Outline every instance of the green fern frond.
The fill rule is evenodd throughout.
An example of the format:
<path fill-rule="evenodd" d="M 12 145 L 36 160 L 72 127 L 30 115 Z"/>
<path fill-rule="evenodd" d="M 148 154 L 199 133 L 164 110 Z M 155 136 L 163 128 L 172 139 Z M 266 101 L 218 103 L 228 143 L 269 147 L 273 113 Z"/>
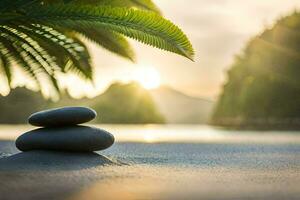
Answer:
<path fill-rule="evenodd" d="M 85 5 L 104 6 L 121 7 L 132 8 L 136 8 L 150 11 L 155 12 L 160 15 L 160 11 L 158 7 L 150 0 L 45 0 L 42 2 L 50 4 L 66 4 Z"/>
<path fill-rule="evenodd" d="M 58 82 L 56 77 L 58 73 L 66 73 L 70 71 L 74 72 L 82 77 L 91 81 L 93 72 L 90 62 L 90 58 L 86 45 L 80 40 L 84 37 L 112 52 L 134 61 L 134 54 L 132 49 L 125 36 L 132 38 L 146 44 L 184 56 L 193 60 L 194 52 L 192 46 L 186 36 L 179 28 L 169 21 L 160 16 L 160 11 L 151 0 L 13 0 L 0 0 L 0 68 L 1 72 L 7 79 L 8 85 L 10 86 L 13 76 L 11 68 L 15 64 L 22 68 L 42 90 L 46 82 L 53 86 L 54 90 L 58 92 L 60 91 Z"/>
<path fill-rule="evenodd" d="M 192 47 L 187 37 L 179 28 L 169 21 L 154 13 L 145 11 L 123 8 L 102 7 L 82 6 L 65 5 L 61 6 L 54 5 L 52 6 L 43 6 L 33 7 L 24 11 L 24 14 L 17 17 L 14 17 L 10 20 L 22 22 L 24 20 L 39 24 L 47 24 L 50 26 L 59 26 L 69 28 L 79 27 L 86 28 L 95 25 L 103 27 L 104 29 L 111 30 L 137 40 L 143 43 L 165 50 L 179 54 L 193 60 L 194 52 Z"/>
<path fill-rule="evenodd" d="M 79 73 L 77 74 L 84 72 L 84 74 L 89 81 L 93 81 L 92 73 L 93 74 L 92 68 L 90 64 L 90 56 L 87 50 L 87 48 L 81 40 L 71 33 L 66 33 L 66 36 L 70 37 L 76 45 L 75 48 L 75 50 L 82 53 L 78 58 L 82 58 L 84 59 L 79 59 L 80 61 L 81 62 L 77 64 L 75 68 L 74 65 L 74 63 L 72 59 L 73 65 L 69 65 L 69 66 L 70 67 L 65 70 L 69 70 L 69 68 L 75 72 Z"/>
<path fill-rule="evenodd" d="M 2 69 L 1 71 L 4 73 L 6 78 L 7 78 L 7 82 L 9 86 L 11 85 L 12 75 L 11 71 L 12 65 L 11 67 L 11 62 L 8 55 L 9 53 L 9 49 L 5 48 L 4 46 L 0 44 L 0 58 L 1 62 L 0 65 Z"/>
<path fill-rule="evenodd" d="M 94 42 L 108 50 L 116 54 L 128 59 L 132 61 L 135 59 L 134 52 L 131 46 L 127 40 L 121 35 L 111 31 L 107 30 L 101 29 L 101 27 L 96 28 L 98 27 L 93 26 L 93 27 L 86 28 L 78 27 L 74 27 L 74 31 Z"/>
<path fill-rule="evenodd" d="M 42 0 L 10 0 L 0 0 L 0 11 L 5 12 L 11 11 L 15 11 L 24 7 L 28 7 L 32 5 L 42 4 Z"/>
<path fill-rule="evenodd" d="M 34 40 L 53 58 L 57 65 L 64 73 L 64 68 L 66 64 L 68 59 L 68 54 L 64 52 L 66 51 L 60 49 L 64 48 L 58 43 L 59 39 L 57 36 L 54 41 L 49 38 L 50 34 L 46 32 L 42 32 L 34 26 L 30 24 L 25 24 L 27 25 L 12 26 L 15 28 L 19 30 L 28 35 Z"/>
<path fill-rule="evenodd" d="M 34 64 L 35 67 L 36 65 L 35 71 L 38 73 L 43 73 L 52 84 L 52 85 L 57 92 L 59 92 L 59 89 L 57 81 L 55 77 L 54 71 L 54 67 L 52 66 L 53 62 L 49 61 L 49 57 L 39 45 L 35 43 L 27 36 L 22 33 L 19 32 L 15 29 L 9 27 L 3 26 L 0 29 L 0 30 L 2 37 L 8 38 L 12 43 L 17 43 L 15 44 L 19 45 L 23 52 L 26 52 L 30 59 Z"/>
<path fill-rule="evenodd" d="M 8 54 L 10 55 L 6 55 L 6 58 L 11 58 L 11 60 L 13 60 L 19 65 L 22 70 L 24 70 L 29 77 L 32 78 L 39 88 L 40 89 L 41 89 L 41 85 L 39 79 L 38 81 L 38 76 L 35 72 L 33 67 L 31 66 L 32 64 L 28 58 L 28 54 L 19 46 L 18 46 L 16 42 L 11 41 L 6 37 L 0 37 L 0 43 L 8 50 Z M 3 47 L 0 48 L 3 49 Z"/>
<path fill-rule="evenodd" d="M 59 31 L 47 26 L 37 25 L 30 25 L 26 24 L 26 26 L 20 25 L 19 28 L 31 35 L 35 40 L 39 42 L 40 45 L 44 46 L 47 51 L 54 57 L 59 59 L 58 62 L 64 65 L 60 65 L 62 69 L 66 72 L 65 65 L 66 67 L 67 62 L 70 70 L 76 72 L 84 78 L 91 80 L 92 78 L 92 68 L 90 62 L 90 57 L 87 49 L 84 44 L 74 37 L 70 37 L 65 34 Z"/>

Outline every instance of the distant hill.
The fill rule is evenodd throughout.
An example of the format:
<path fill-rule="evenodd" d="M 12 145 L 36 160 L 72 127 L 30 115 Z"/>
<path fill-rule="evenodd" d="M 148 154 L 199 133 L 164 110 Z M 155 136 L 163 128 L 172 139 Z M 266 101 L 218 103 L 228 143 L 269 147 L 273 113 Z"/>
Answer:
<path fill-rule="evenodd" d="M 40 93 L 34 92 L 30 90 L 23 88 L 17 88 L 13 90 L 12 90 L 9 95 L 4 97 L 0 95 L 0 123 L 5 124 L 11 124 L 26 123 L 27 121 L 28 116 L 33 113 L 46 108 L 50 102 L 45 100 Z"/>
<path fill-rule="evenodd" d="M 186 95 L 169 87 L 163 87 L 149 91 L 144 89 L 136 83 L 123 84 L 117 83 L 113 83 L 105 92 L 93 98 L 72 99 L 67 93 L 62 95 L 60 101 L 56 102 L 48 101 L 43 98 L 40 93 L 34 92 L 24 88 L 17 88 L 11 91 L 9 95 L 5 97 L 0 97 L 0 123 L 12 124 L 27 123 L 27 117 L 32 113 L 40 110 L 58 107 L 69 106 L 87 106 L 96 110 L 99 116 L 92 123 L 140 123 L 175 123 L 198 124 L 206 123 L 210 116 L 214 103 L 211 101 Z"/>
<path fill-rule="evenodd" d="M 11 91 L 9 95 L 5 97 L 0 97 L 0 123 L 11 124 L 26 123 L 29 115 L 34 112 L 45 109 L 66 106 L 87 106 L 96 110 L 99 116 L 92 122 L 97 123 L 133 123 L 137 124 L 146 123 L 165 123 L 164 117 L 160 113 L 155 104 L 149 92 L 137 84 L 135 83 L 123 84 L 117 83 L 113 83 L 104 93 L 91 99 L 87 98 L 79 99 L 73 99 L 67 94 L 63 94 L 59 102 L 53 102 L 43 99 L 40 93 L 34 92 L 24 88 L 17 88 Z"/>
<path fill-rule="evenodd" d="M 169 123 L 194 124 L 201 124 L 206 123 L 209 119 L 213 109 L 214 102 L 206 99 L 198 98 L 189 96 L 171 88 L 166 86 L 161 87 L 150 91 L 151 94 L 157 106 L 160 111 L 164 116 L 168 124 Z"/>
<path fill-rule="evenodd" d="M 273 27 L 267 29 L 263 32 L 252 39 L 246 46 L 243 52 L 238 56 L 228 72 L 228 77 L 222 93 L 218 102 L 211 122 L 218 125 L 242 128 L 262 128 L 273 129 L 284 128 L 293 129 L 295 128 L 300 129 L 300 81 L 299 77 L 300 73 L 300 13 L 296 12 L 291 15 L 280 19 Z"/>
<path fill-rule="evenodd" d="M 100 116 L 96 122 L 107 123 L 124 123 L 128 124 L 135 123 L 133 124 L 156 123 L 164 123 L 165 121 L 163 115 L 160 114 L 160 112 L 152 98 L 150 93 L 146 90 L 136 83 L 123 84 L 119 83 L 113 83 L 104 93 L 94 98 L 89 100 L 89 106 L 96 110 Z"/>

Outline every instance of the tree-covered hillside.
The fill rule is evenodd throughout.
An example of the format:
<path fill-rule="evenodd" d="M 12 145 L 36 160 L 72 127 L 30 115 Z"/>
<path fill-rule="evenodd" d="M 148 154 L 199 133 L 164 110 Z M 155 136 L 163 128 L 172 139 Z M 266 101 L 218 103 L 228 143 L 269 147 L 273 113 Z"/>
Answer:
<path fill-rule="evenodd" d="M 0 123 L 4 124 L 25 123 L 26 123 L 28 116 L 33 113 L 46 108 L 50 102 L 44 99 L 42 95 L 40 93 L 36 93 L 32 91 L 28 90 L 24 88 L 16 88 L 7 96 L 6 97 L 0 96 Z"/>
<path fill-rule="evenodd" d="M 212 119 L 213 124 L 229 126 L 238 126 L 257 127 L 276 128 L 280 127 L 291 128 L 300 127 L 300 30 L 300 13 L 295 13 L 281 19 L 271 28 L 266 30 L 261 34 L 251 40 L 241 54 L 237 56 L 234 64 L 228 72 L 228 79 L 224 87 L 222 95 L 220 97 Z"/>
<path fill-rule="evenodd" d="M 91 106 L 93 108 L 99 113 L 99 122 L 110 123 L 164 123 L 164 119 L 157 109 L 155 104 L 149 92 L 143 88 L 139 85 L 135 83 L 126 84 L 114 83 L 103 94 L 97 98 L 93 99 Z"/>
<path fill-rule="evenodd" d="M 80 99 L 72 99 L 69 95 L 65 94 L 61 96 L 61 100 L 57 102 L 53 102 L 45 100 L 40 93 L 33 92 L 24 88 L 18 88 L 13 90 L 8 96 L 4 97 L 0 96 L 0 123 L 12 124 L 19 123 L 26 123 L 28 116 L 32 113 L 40 110 L 57 107 L 66 106 L 87 106 L 96 110 L 99 116 L 92 122 L 99 123 L 164 123 L 164 119 L 157 109 L 155 104 L 152 99 L 149 92 L 135 83 L 126 84 L 114 83 L 102 94 L 91 99 L 86 98 Z"/>

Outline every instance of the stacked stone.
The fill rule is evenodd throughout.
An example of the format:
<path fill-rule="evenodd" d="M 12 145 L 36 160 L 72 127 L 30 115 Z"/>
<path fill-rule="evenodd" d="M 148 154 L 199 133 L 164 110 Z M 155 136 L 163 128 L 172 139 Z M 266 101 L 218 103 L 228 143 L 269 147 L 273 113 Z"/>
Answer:
<path fill-rule="evenodd" d="M 16 139 L 16 146 L 19 150 L 24 151 L 40 150 L 70 152 L 90 152 L 102 150 L 109 148 L 114 142 L 114 136 L 105 130 L 93 127 L 78 125 L 80 124 L 88 122 L 95 118 L 97 115 L 94 110 L 84 107 L 63 107 L 65 108 L 52 109 L 39 112 L 32 114 L 27 121 L 32 125 L 37 126 L 42 128 L 35 129 L 25 133 Z"/>

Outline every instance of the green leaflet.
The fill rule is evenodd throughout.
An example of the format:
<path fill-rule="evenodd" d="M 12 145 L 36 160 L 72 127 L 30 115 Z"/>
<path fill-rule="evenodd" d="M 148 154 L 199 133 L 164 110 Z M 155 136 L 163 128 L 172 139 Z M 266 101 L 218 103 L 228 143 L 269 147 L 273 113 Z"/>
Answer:
<path fill-rule="evenodd" d="M 32 34 L 39 35 L 44 38 L 43 40 L 51 43 L 51 45 L 47 47 L 47 49 L 54 48 L 61 53 L 61 56 L 55 56 L 60 58 L 62 57 L 66 58 L 72 62 L 68 64 L 70 70 L 74 71 L 82 75 L 82 77 L 87 79 L 92 80 L 92 68 L 90 62 L 90 56 L 84 44 L 80 40 L 73 36 L 69 36 L 69 33 L 64 34 L 50 27 L 46 26 L 36 25 L 31 26 L 32 30 Z M 66 66 L 62 66 L 63 68 Z"/>
<path fill-rule="evenodd" d="M 126 39 L 121 35 L 107 30 L 101 29 L 98 27 L 92 26 L 88 28 L 74 27 L 74 31 L 89 39 L 94 42 L 108 50 L 119 55 L 132 61 L 134 61 L 135 58 L 134 53 L 132 48 Z"/>
<path fill-rule="evenodd" d="M 10 40 L 11 44 L 21 47 L 23 52 L 27 53 L 28 56 L 31 61 L 31 63 L 34 63 L 35 68 L 33 71 L 37 72 L 37 73 L 46 75 L 46 76 L 56 91 L 59 92 L 59 87 L 57 81 L 55 77 L 55 69 L 53 66 L 53 61 L 49 56 L 36 42 L 26 35 L 12 28 L 3 26 L 4 27 L 0 27 L 1 36 Z M 18 61 L 18 58 L 17 60 L 15 56 L 15 60 Z"/>
<path fill-rule="evenodd" d="M 6 54 L 5 58 L 9 58 L 17 62 L 20 67 L 21 67 L 23 71 L 25 71 L 30 78 L 32 78 L 39 88 L 40 90 L 41 88 L 41 84 L 38 78 L 38 76 L 35 70 L 34 62 L 30 57 L 30 55 L 25 51 L 27 50 L 23 49 L 19 43 L 20 42 L 13 42 L 13 38 L 11 41 L 10 39 L 12 38 L 6 37 L 0 37 L 0 41 L 3 45 L 3 47 L 1 47 L 2 50 L 6 48 L 8 50 L 8 54 Z"/>
<path fill-rule="evenodd" d="M 10 54 L 9 49 L 5 48 L 6 47 L 1 44 L 0 45 L 0 61 L 1 61 L 0 65 L 1 69 L 0 71 L 6 76 L 8 85 L 10 86 L 12 77 L 11 68 L 11 62 L 9 54 Z"/>

